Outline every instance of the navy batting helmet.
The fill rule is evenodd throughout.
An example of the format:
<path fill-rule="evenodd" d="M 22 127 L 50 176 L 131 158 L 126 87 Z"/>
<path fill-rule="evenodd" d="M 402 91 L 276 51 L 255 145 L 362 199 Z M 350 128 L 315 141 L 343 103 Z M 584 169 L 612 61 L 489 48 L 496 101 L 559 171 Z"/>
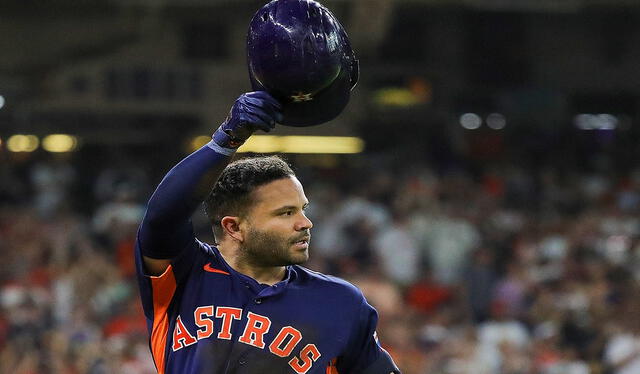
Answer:
<path fill-rule="evenodd" d="M 250 80 L 254 90 L 266 90 L 282 102 L 284 119 L 282 124 L 290 126 L 310 126 L 320 124 L 331 120 L 340 114 L 349 101 L 351 89 L 356 85 L 359 75 L 358 61 L 355 56 L 344 28 L 329 10 L 314 0 L 273 0 L 261 8 L 253 17 L 250 23 L 247 39 L 247 55 Z"/>

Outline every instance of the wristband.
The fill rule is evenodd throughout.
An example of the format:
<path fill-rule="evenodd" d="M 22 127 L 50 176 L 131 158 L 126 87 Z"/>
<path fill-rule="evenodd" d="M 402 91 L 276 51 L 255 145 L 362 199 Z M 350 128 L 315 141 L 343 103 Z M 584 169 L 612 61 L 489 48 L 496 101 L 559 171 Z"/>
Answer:
<path fill-rule="evenodd" d="M 229 156 L 233 155 L 236 152 L 237 148 L 227 148 L 220 145 L 213 139 L 205 145 L 217 153 L 224 155 Z"/>

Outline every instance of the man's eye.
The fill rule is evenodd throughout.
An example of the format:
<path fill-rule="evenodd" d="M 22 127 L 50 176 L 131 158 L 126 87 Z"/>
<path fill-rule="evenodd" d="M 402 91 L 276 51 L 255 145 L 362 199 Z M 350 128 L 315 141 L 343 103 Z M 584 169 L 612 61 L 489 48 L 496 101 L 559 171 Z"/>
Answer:
<path fill-rule="evenodd" d="M 282 215 L 286 216 L 290 216 L 294 213 L 291 211 L 286 211 L 282 213 Z"/>

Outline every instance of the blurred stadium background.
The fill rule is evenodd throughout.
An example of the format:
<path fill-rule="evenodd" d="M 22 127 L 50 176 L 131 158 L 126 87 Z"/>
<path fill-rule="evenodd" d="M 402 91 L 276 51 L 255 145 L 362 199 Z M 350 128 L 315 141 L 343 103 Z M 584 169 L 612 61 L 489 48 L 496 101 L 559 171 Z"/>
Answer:
<path fill-rule="evenodd" d="M 380 313 L 379 337 L 406 374 L 640 374 L 640 156 L 640 48 L 640 2 L 631 0 L 329 0 L 324 2 L 345 25 L 361 63 L 361 80 L 344 115 L 326 125 L 301 129 L 280 127 L 272 136 L 256 138 L 243 149 L 247 152 L 283 152 L 299 173 L 312 203 L 310 214 L 315 223 L 311 268 L 341 276 L 357 284 Z M 0 0 L 0 373 L 154 373 L 133 275 L 132 252 L 135 231 L 147 199 L 164 173 L 217 128 L 236 96 L 249 89 L 244 54 L 244 38 L 250 17 L 265 1 L 249 0 Z M 210 238 L 203 214 L 194 219 L 202 238 Z M 337 138 L 293 138 L 289 136 L 341 136 Z"/>

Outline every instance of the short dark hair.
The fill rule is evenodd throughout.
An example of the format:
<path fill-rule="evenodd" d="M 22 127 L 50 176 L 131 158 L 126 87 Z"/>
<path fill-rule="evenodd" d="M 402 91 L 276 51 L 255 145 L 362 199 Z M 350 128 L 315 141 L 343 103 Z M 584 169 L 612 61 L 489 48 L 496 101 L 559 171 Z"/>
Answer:
<path fill-rule="evenodd" d="M 251 193 L 258 187 L 276 180 L 296 176 L 289 165 L 281 158 L 277 156 L 262 156 L 240 159 L 232 162 L 224 169 L 205 202 L 205 211 L 211 222 L 216 240 L 222 237 L 222 230 L 220 226 L 221 219 L 226 216 L 241 216 L 245 215 L 252 203 Z"/>

